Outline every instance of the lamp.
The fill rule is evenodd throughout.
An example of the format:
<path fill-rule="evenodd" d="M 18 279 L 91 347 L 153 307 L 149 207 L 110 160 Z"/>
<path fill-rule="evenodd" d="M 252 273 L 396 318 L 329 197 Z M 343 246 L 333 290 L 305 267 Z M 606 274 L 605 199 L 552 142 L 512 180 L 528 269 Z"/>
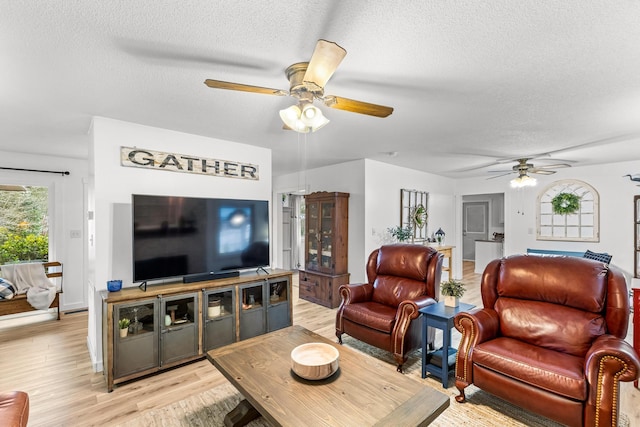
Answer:
<path fill-rule="evenodd" d="M 512 188 L 516 188 L 531 187 L 535 186 L 537 183 L 536 179 L 529 176 L 525 174 L 521 174 L 516 178 L 512 179 L 510 182 Z"/>
<path fill-rule="evenodd" d="M 440 244 L 444 241 L 445 233 L 445 232 L 440 228 L 434 233 L 439 244 Z"/>
<path fill-rule="evenodd" d="M 321 110 L 310 103 L 306 102 L 291 106 L 279 112 L 281 118 L 285 125 L 296 132 L 303 133 L 314 132 L 326 125 L 329 121 L 323 114 Z"/>

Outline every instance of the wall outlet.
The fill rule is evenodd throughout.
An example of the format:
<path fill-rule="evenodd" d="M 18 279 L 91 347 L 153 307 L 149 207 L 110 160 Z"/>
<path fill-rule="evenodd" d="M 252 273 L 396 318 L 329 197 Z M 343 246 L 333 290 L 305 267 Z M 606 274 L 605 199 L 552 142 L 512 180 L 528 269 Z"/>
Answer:
<path fill-rule="evenodd" d="M 81 230 L 71 230 L 70 233 L 70 237 L 73 238 L 81 238 Z"/>

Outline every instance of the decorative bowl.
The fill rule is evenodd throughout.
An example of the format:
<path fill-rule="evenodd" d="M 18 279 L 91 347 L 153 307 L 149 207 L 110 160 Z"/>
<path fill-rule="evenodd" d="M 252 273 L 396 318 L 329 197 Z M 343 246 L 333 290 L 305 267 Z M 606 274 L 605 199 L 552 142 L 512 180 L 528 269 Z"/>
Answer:
<path fill-rule="evenodd" d="M 116 292 L 121 290 L 122 288 L 122 280 L 111 280 L 107 281 L 107 288 L 109 292 Z"/>
<path fill-rule="evenodd" d="M 298 346 L 291 351 L 291 358 L 292 370 L 299 376 L 308 380 L 321 380 L 327 378 L 332 375 L 337 371 L 339 364 L 339 352 L 334 346 L 324 343 L 306 343 Z"/>

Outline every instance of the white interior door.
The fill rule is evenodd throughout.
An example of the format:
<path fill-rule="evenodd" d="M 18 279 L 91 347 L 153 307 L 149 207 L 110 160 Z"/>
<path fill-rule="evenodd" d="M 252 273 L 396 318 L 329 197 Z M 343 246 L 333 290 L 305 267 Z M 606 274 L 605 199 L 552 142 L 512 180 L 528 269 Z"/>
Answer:
<path fill-rule="evenodd" d="M 475 261 L 475 240 L 488 240 L 488 202 L 463 202 L 463 260 Z"/>

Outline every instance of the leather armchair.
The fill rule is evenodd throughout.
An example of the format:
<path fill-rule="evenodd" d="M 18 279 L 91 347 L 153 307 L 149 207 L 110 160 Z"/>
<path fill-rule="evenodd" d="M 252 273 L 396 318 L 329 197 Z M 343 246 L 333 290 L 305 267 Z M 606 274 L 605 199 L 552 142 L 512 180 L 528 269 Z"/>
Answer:
<path fill-rule="evenodd" d="M 29 414 L 29 397 L 27 393 L 20 391 L 14 391 L 10 392 L 4 392 L 0 393 L 0 427 L 26 427 L 28 422 Z"/>
<path fill-rule="evenodd" d="M 456 315 L 454 325 L 462 334 L 456 361 L 456 386 L 460 392 L 455 400 L 465 402 L 465 388 L 471 384 L 512 403 L 569 426 L 617 426 L 619 410 L 619 381 L 633 381 L 639 377 L 640 362 L 632 347 L 625 341 L 629 320 L 629 301 L 626 282 L 622 275 L 601 262 L 582 258 L 517 255 L 493 261 L 487 265 L 481 280 L 481 291 L 484 308 Z"/>
<path fill-rule="evenodd" d="M 342 285 L 339 290 L 342 299 L 336 315 L 336 335 L 341 345 L 343 333 L 374 346 L 393 353 L 398 371 L 402 373 L 402 366 L 408 358 L 408 354 L 422 345 L 421 323 L 418 310 L 438 301 L 442 267 L 443 255 L 433 248 L 425 246 L 406 244 L 385 245 L 370 254 L 366 268 L 368 283 Z M 429 334 L 429 343 L 433 342 L 435 331 L 431 330 Z"/>

